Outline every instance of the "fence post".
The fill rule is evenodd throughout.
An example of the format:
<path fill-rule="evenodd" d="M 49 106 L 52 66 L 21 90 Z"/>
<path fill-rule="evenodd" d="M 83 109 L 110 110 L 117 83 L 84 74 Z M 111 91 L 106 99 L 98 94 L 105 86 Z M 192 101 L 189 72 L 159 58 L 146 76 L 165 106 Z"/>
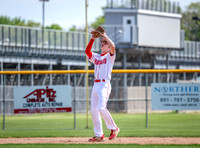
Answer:
<path fill-rule="evenodd" d="M 6 97 L 5 92 L 6 78 L 6 74 L 4 74 L 3 77 L 3 130 L 5 130 L 5 95 Z"/>
<path fill-rule="evenodd" d="M 76 129 L 76 74 L 74 72 L 74 129 Z"/>
<path fill-rule="evenodd" d="M 127 85 L 127 73 L 124 73 L 124 91 L 125 105 L 125 111 L 128 112 L 128 95 L 127 92 L 128 94 Z M 124 64 L 123 68 L 126 69 L 127 69 L 127 55 L 125 51 L 124 53 L 124 57 L 123 64 Z"/>
<path fill-rule="evenodd" d="M 148 94 L 147 96 L 148 90 L 148 73 L 145 74 L 146 90 L 146 100 L 145 98 L 146 102 L 146 128 L 148 128 Z"/>

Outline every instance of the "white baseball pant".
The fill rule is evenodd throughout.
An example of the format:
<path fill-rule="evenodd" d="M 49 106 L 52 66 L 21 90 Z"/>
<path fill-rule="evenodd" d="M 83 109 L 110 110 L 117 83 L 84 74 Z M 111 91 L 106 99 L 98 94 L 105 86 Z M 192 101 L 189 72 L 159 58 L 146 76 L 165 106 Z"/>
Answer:
<path fill-rule="evenodd" d="M 111 114 L 110 113 L 107 109 L 107 102 L 111 91 L 111 87 L 110 82 L 96 82 L 98 83 L 94 83 L 91 98 L 91 109 L 92 117 L 94 128 L 95 136 L 100 137 L 103 135 L 102 123 L 101 116 L 102 116 L 108 129 L 112 130 L 116 130 L 117 128 L 116 124 L 115 123 L 112 118 Z"/>

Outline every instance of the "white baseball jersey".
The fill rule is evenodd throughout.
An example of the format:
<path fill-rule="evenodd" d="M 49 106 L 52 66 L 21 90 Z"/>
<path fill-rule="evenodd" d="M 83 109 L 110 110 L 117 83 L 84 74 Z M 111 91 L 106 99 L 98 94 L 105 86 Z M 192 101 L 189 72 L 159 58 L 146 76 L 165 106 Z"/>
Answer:
<path fill-rule="evenodd" d="M 88 60 L 93 63 L 94 63 L 94 74 L 95 80 L 98 79 L 102 80 L 103 78 L 106 81 L 110 81 L 111 79 L 111 74 L 114 63 L 116 56 L 116 55 L 115 53 L 112 57 L 110 54 L 111 53 L 107 53 L 103 55 L 102 55 L 95 53 L 92 52 L 92 57 Z"/>

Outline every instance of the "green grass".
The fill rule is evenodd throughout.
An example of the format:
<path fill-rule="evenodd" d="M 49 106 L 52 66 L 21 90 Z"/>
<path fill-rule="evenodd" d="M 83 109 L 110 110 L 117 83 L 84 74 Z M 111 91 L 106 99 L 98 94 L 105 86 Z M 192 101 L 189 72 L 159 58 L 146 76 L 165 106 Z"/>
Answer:
<path fill-rule="evenodd" d="M 77 122 L 77 128 L 78 129 L 74 130 L 74 118 L 73 114 L 69 113 L 55 113 L 53 114 L 44 114 L 26 115 L 22 115 L 6 116 L 6 130 L 2 130 L 3 125 L 2 121 L 3 117 L 0 115 L 0 138 L 11 137 L 89 137 L 94 136 L 91 116 L 89 114 L 89 127 L 90 128 L 86 129 L 86 114 L 76 114 Z M 145 114 L 121 114 L 112 113 L 113 118 L 115 122 L 121 130 L 119 136 L 120 137 L 175 137 L 173 136 L 182 137 L 200 137 L 200 114 L 196 113 L 184 114 L 185 113 L 180 114 L 173 112 L 169 113 L 155 114 L 149 114 L 148 119 L 148 128 L 146 128 L 146 118 Z M 105 135 L 108 136 L 110 133 L 103 121 L 103 127 Z"/>
<path fill-rule="evenodd" d="M 66 147 L 73 148 L 80 148 L 78 147 L 85 148 L 93 148 L 93 147 L 97 148 L 101 147 L 106 148 L 114 148 L 118 147 L 129 148 L 184 148 L 199 148 L 200 146 L 200 145 L 194 144 L 196 145 L 160 145 L 154 144 L 150 145 L 146 145 L 128 144 L 80 144 L 82 145 L 78 144 L 3 144 L 5 145 L 0 145 L 1 148 L 37 148 L 68 148 Z"/>

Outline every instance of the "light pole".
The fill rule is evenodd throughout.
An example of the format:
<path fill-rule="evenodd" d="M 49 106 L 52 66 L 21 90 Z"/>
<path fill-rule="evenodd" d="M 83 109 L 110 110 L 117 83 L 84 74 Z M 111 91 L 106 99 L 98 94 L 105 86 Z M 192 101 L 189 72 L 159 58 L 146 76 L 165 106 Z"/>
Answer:
<path fill-rule="evenodd" d="M 44 31 L 45 17 L 45 2 L 48 2 L 50 0 L 40 0 L 38 1 L 42 2 L 42 49 L 44 49 Z"/>

